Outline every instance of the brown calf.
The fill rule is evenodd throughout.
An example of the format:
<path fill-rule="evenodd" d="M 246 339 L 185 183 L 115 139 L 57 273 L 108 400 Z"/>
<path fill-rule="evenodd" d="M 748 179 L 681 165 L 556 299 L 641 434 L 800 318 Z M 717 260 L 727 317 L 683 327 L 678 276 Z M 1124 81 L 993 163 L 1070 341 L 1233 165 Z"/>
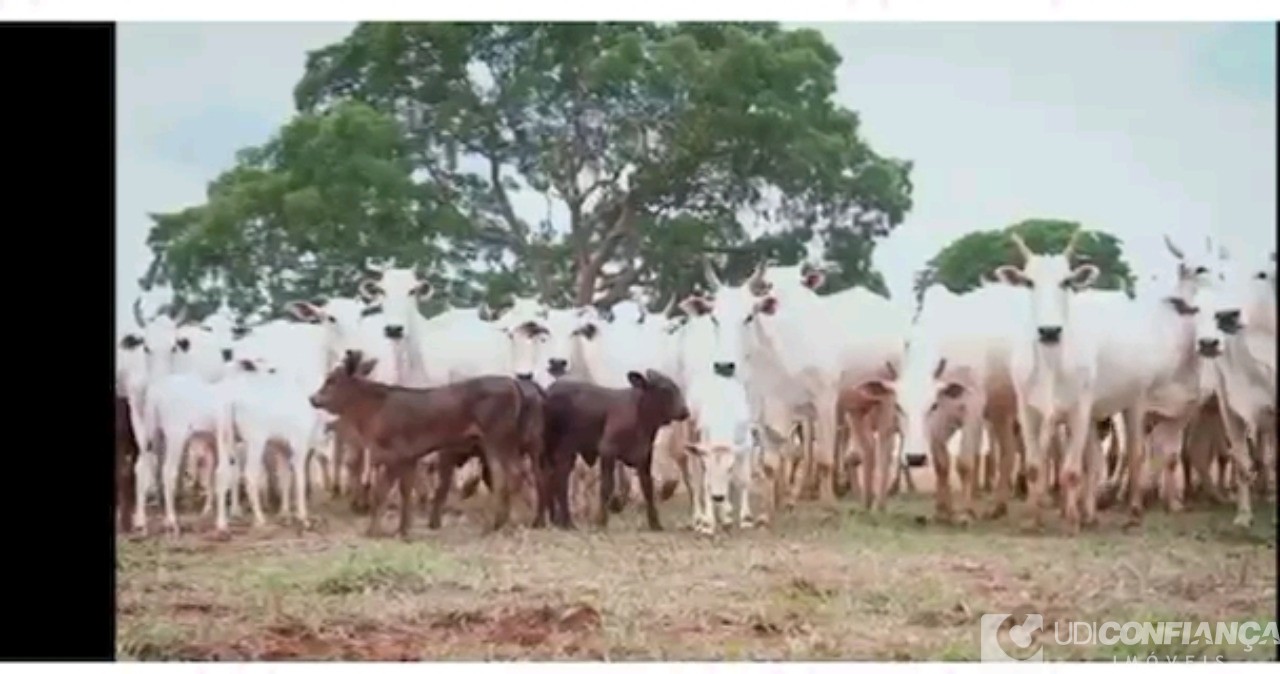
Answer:
<path fill-rule="evenodd" d="M 135 507 L 135 463 L 139 453 L 131 423 L 129 403 L 125 397 L 115 396 L 115 423 L 117 510 L 121 531 L 127 531 L 131 528 L 130 519 Z"/>
<path fill-rule="evenodd" d="M 549 476 L 546 498 L 540 499 L 534 526 L 542 526 L 547 515 L 560 528 L 573 528 L 568 501 L 568 477 L 579 455 L 592 467 L 600 459 L 600 506 L 597 511 L 597 524 L 603 528 L 607 524 L 618 461 L 636 470 L 645 501 L 648 524 L 651 530 L 661 530 L 654 499 L 654 487 L 651 469 L 654 438 L 659 428 L 668 423 L 689 419 L 689 412 L 683 394 L 677 385 L 663 374 L 651 369 L 642 374 L 634 371 L 628 373 L 630 389 L 612 389 L 581 381 L 558 380 L 547 390 L 544 476 Z"/>
<path fill-rule="evenodd" d="M 540 386 L 532 381 L 516 378 L 515 382 L 521 397 L 521 408 L 526 414 L 526 420 L 520 427 L 519 454 L 513 463 L 508 466 L 509 477 L 524 472 L 524 457 L 528 458 L 535 471 L 534 481 L 537 488 L 539 502 L 545 498 L 544 493 L 547 483 L 542 471 L 536 469 L 542 464 L 544 428 L 543 424 L 545 393 Z M 437 478 L 429 518 L 429 528 L 438 529 L 441 523 L 441 512 L 450 490 L 454 483 L 454 471 L 473 458 L 479 459 L 484 485 L 493 493 L 493 481 L 489 462 L 477 443 L 463 445 L 453 445 L 438 454 L 436 464 Z"/>
<path fill-rule="evenodd" d="M 311 404 L 349 422 L 367 448 L 377 481 L 373 489 L 369 536 L 378 536 L 387 496 L 392 484 L 398 483 L 401 503 L 399 533 L 406 538 L 410 529 L 412 494 L 418 461 L 430 453 L 446 448 L 479 445 L 490 469 L 495 499 L 491 530 L 499 530 L 509 519 L 511 488 L 509 477 L 519 477 L 521 452 L 537 455 L 541 450 L 527 447 L 534 429 L 541 430 L 535 418 L 539 410 L 527 402 L 528 396 L 514 378 L 498 376 L 478 377 L 443 386 L 427 388 L 411 388 L 374 383 L 367 378 L 377 359 L 362 362 L 361 353 L 349 351 L 341 364 L 331 371 L 318 391 L 310 397 Z"/>

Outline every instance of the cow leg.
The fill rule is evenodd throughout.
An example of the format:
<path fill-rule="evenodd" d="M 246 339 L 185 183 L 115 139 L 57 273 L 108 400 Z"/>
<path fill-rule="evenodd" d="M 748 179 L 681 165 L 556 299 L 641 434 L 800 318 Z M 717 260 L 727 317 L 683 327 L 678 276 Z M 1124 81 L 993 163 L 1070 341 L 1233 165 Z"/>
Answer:
<path fill-rule="evenodd" d="M 347 442 L 344 434 L 335 429 L 333 435 L 333 478 L 329 485 L 329 492 L 332 498 L 337 499 L 344 493 L 345 484 L 342 476 L 348 474 L 347 465 L 345 460 Z"/>
<path fill-rule="evenodd" d="M 562 529 L 573 529 L 572 514 L 569 495 L 570 487 L 570 480 L 573 476 L 578 460 L 576 451 L 559 448 L 554 448 L 552 455 L 552 483 L 553 487 L 551 519 L 553 524 Z"/>
<path fill-rule="evenodd" d="M 1082 485 L 1083 457 L 1088 438 L 1095 435 L 1089 405 L 1080 405 L 1078 410 L 1071 414 L 1067 435 L 1063 444 L 1063 452 L 1061 464 L 1060 491 L 1063 507 L 1063 517 L 1068 533 L 1074 535 L 1080 531 L 1080 503 L 1082 499 L 1082 492 L 1093 498 L 1093 488 Z"/>
<path fill-rule="evenodd" d="M 1083 474 L 1082 504 L 1081 519 L 1083 525 L 1091 527 L 1097 523 L 1097 493 L 1100 481 L 1105 471 L 1105 465 L 1102 453 L 1101 441 L 1097 434 L 1090 429 L 1086 429 L 1082 460 Z"/>
<path fill-rule="evenodd" d="M 201 513 L 201 517 L 207 517 L 213 512 L 214 500 L 215 496 L 214 481 L 216 466 L 216 459 L 211 455 L 215 452 L 210 452 L 210 455 L 205 458 L 204 465 L 205 469 L 202 475 L 204 484 L 205 498 Z"/>
<path fill-rule="evenodd" d="M 1143 493 L 1145 489 L 1145 476 L 1146 450 L 1143 429 L 1146 410 L 1141 406 L 1134 406 L 1124 411 L 1123 420 L 1125 431 L 1124 449 L 1127 459 L 1128 483 L 1127 488 L 1129 504 L 1128 525 L 1136 525 L 1141 521 L 1143 514 Z"/>
<path fill-rule="evenodd" d="M 134 483 L 135 489 L 133 518 L 132 523 L 134 531 L 144 532 L 146 528 L 146 519 L 145 508 L 147 493 L 151 490 L 158 468 L 158 458 L 152 448 L 144 448 L 139 454 L 134 466 Z"/>
<path fill-rule="evenodd" d="M 749 454 L 745 456 L 740 456 L 735 467 L 736 475 L 734 481 L 738 486 L 737 526 L 741 529 L 748 529 L 754 527 L 754 519 L 751 512 L 750 503 L 750 496 L 752 489 L 752 478 L 753 472 Z"/>
<path fill-rule="evenodd" d="M 493 503 L 492 521 L 489 530 L 494 533 L 503 528 L 509 519 L 510 514 L 512 478 L 511 471 L 512 466 L 505 462 L 501 454 L 502 448 L 495 446 L 492 440 L 485 438 L 484 443 L 484 453 L 486 462 L 482 467 L 482 473 L 488 473 L 490 493 Z"/>
<path fill-rule="evenodd" d="M 297 522 L 306 527 L 310 521 L 308 507 L 307 489 L 309 485 L 307 474 L 309 447 L 306 436 L 302 436 L 293 439 L 290 450 L 291 470 L 293 477 L 293 493 Z"/>
<path fill-rule="evenodd" d="M 454 483 L 454 476 L 456 465 L 454 458 L 442 452 L 436 464 L 437 478 L 435 489 L 431 502 L 428 520 L 428 528 L 432 530 L 441 528 L 441 515 L 451 487 Z"/>
<path fill-rule="evenodd" d="M 977 490 L 978 471 L 977 464 L 985 427 L 984 421 L 980 415 L 986 401 L 977 401 L 971 405 L 972 412 L 966 415 L 961 429 L 960 450 L 957 459 L 957 474 L 959 485 L 959 498 L 960 502 L 957 515 L 957 523 L 967 526 L 976 515 L 973 496 Z"/>
<path fill-rule="evenodd" d="M 656 481 L 659 501 L 664 502 L 672 498 L 680 483 L 683 473 L 679 464 L 685 453 L 678 442 L 682 439 L 684 422 L 677 421 L 660 428 L 654 441 L 653 477 Z"/>
<path fill-rule="evenodd" d="M 1251 462 L 1246 441 L 1247 430 L 1242 420 L 1227 407 L 1223 396 L 1219 396 L 1220 413 L 1231 454 L 1235 480 L 1237 512 L 1233 522 L 1236 526 L 1249 527 L 1252 523 L 1252 514 L 1250 494 L 1251 482 Z"/>
<path fill-rule="evenodd" d="M 181 532 L 176 514 L 176 495 L 183 461 L 190 439 L 177 432 L 166 432 L 169 446 L 163 456 L 161 468 L 161 475 L 162 497 L 166 530 L 175 536 Z"/>
<path fill-rule="evenodd" d="M 995 487 L 995 504 L 990 516 L 993 519 L 1000 518 L 1006 515 L 1008 510 L 1008 502 L 1011 496 L 1017 440 L 1014 431 L 1012 418 L 1006 418 L 992 424 L 994 446 L 993 451 L 989 458 L 998 458 L 998 471 Z"/>
<path fill-rule="evenodd" d="M 630 470 L 620 462 L 615 464 L 615 489 L 613 497 L 609 503 L 609 508 L 612 513 L 617 514 L 623 512 L 630 498 L 631 483 L 630 478 Z"/>
<path fill-rule="evenodd" d="M 857 446 L 856 450 L 861 459 L 862 476 L 861 495 L 864 507 L 869 511 L 874 507 L 875 501 L 878 461 L 878 451 L 873 434 L 869 427 L 870 421 L 866 414 L 854 416 L 850 423 L 850 439 Z"/>
<path fill-rule="evenodd" d="M 213 477 L 212 490 L 215 495 L 215 530 L 220 533 L 228 532 L 227 502 L 232 491 L 236 489 L 236 467 L 232 460 L 231 453 L 235 451 L 234 445 L 226 446 L 219 443 L 216 454 L 215 469 Z"/>
<path fill-rule="evenodd" d="M 1024 452 L 1024 472 L 1027 485 L 1027 499 L 1031 526 L 1037 530 L 1043 527 L 1043 514 L 1040 506 L 1044 491 L 1046 454 L 1043 450 L 1044 446 L 1044 439 L 1041 426 L 1049 426 L 1038 413 L 1023 405 L 1019 405 L 1018 421 Z"/>
<path fill-rule="evenodd" d="M 394 478 L 398 484 L 401 504 L 398 533 L 402 540 L 408 540 L 410 535 L 413 511 L 413 489 L 417 465 L 417 461 L 413 459 L 407 459 L 396 464 L 394 468 L 395 474 Z"/>
<path fill-rule="evenodd" d="M 266 523 L 261 501 L 266 459 L 266 441 L 258 438 L 245 437 L 246 458 L 244 464 L 244 477 L 248 500 L 253 514 L 253 526 L 262 528 Z"/>
<path fill-rule="evenodd" d="M 661 531 L 662 528 L 655 502 L 654 485 L 651 470 L 651 455 L 645 457 L 636 468 L 640 489 L 645 501 L 647 525 L 651 531 Z"/>
<path fill-rule="evenodd" d="M 599 528 L 607 528 L 609 515 L 608 505 L 613 495 L 616 472 L 616 461 L 613 456 L 602 451 L 599 460 L 599 475 L 600 483 L 598 509 L 596 517 L 596 523 Z"/>
<path fill-rule="evenodd" d="M 935 475 L 935 518 L 941 522 L 948 522 L 952 520 L 953 512 L 950 489 L 950 456 L 947 449 L 947 436 L 931 433 L 930 442 L 930 452 Z"/>
<path fill-rule="evenodd" d="M 1183 423 L 1178 419 L 1160 418 L 1152 429 L 1149 436 L 1153 452 L 1159 459 L 1161 470 L 1160 492 L 1168 511 L 1176 513 L 1183 510 L 1182 500 L 1180 496 L 1177 471 L 1180 463 L 1183 431 Z"/>
<path fill-rule="evenodd" d="M 387 504 L 387 496 L 394 480 L 393 463 L 387 462 L 380 466 L 376 463 L 371 466 L 374 480 L 374 484 L 371 495 L 371 519 L 366 535 L 374 538 L 382 536 L 381 523 Z"/>
<path fill-rule="evenodd" d="M 834 462 L 836 414 L 834 394 L 821 400 L 818 406 L 818 412 L 814 427 L 814 440 L 813 451 L 815 474 L 818 481 L 818 501 L 828 508 L 836 504 L 834 492 Z"/>

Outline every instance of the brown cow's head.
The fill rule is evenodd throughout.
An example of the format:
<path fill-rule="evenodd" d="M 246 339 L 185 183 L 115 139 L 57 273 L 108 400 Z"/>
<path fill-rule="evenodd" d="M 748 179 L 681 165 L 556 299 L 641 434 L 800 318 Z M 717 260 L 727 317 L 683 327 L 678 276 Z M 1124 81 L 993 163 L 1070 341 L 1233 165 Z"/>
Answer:
<path fill-rule="evenodd" d="M 632 386 L 641 393 L 639 406 L 642 422 L 659 427 L 674 421 L 682 421 L 688 419 L 689 411 L 683 393 L 677 384 L 661 373 L 649 368 L 643 375 L 637 371 L 628 372 L 627 377 Z"/>
<path fill-rule="evenodd" d="M 377 358 L 364 360 L 360 351 L 348 350 L 342 362 L 329 373 L 322 385 L 309 399 L 312 406 L 334 414 L 340 414 L 342 410 L 348 409 L 351 403 L 359 393 L 359 388 L 355 385 L 358 381 L 366 379 L 377 364 Z"/>

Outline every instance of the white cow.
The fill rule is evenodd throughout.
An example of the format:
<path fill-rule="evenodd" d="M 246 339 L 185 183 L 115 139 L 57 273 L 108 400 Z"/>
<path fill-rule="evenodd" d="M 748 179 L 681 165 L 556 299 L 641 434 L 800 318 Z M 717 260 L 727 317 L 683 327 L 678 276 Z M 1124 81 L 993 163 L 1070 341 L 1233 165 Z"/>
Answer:
<path fill-rule="evenodd" d="M 1196 328 L 1197 350 L 1208 366 L 1236 472 L 1237 506 L 1236 525 L 1248 527 L 1252 521 L 1249 477 L 1252 473 L 1247 443 L 1251 438 L 1258 446 L 1265 479 L 1270 479 L 1274 469 L 1276 433 L 1275 269 L 1273 255 L 1269 261 L 1251 265 L 1239 260 L 1230 260 L 1220 285 L 1203 291 Z"/>
<path fill-rule="evenodd" d="M 726 510 L 731 492 L 737 490 L 736 524 L 741 528 L 750 528 L 753 524 L 750 506 L 753 467 L 752 416 L 745 387 L 740 379 L 730 376 L 704 372 L 695 377 L 686 395 L 691 417 L 697 428 L 697 439 L 688 442 L 686 447 L 701 463 L 701 480 L 691 481 L 685 474 L 693 505 L 694 530 L 709 534 L 714 533 L 717 525 L 729 523 Z"/>
<path fill-rule="evenodd" d="M 1216 264 L 1211 256 L 1187 255 L 1165 236 L 1165 244 L 1176 260 L 1176 274 L 1170 279 L 1161 273 L 1153 283 L 1139 289 L 1133 300 L 1116 291 L 1093 291 L 1080 294 L 1077 310 L 1085 317 L 1083 324 L 1096 346 L 1096 371 L 1092 407 L 1092 420 L 1099 421 L 1122 414 L 1129 478 L 1129 511 L 1131 524 L 1141 515 L 1146 446 L 1149 442 L 1160 467 L 1160 490 L 1170 511 L 1182 508 L 1176 477 L 1185 431 L 1207 399 L 1201 383 L 1200 367 L 1194 351 L 1194 306 L 1199 289 L 1211 282 Z M 1090 436 L 1091 454 L 1096 437 Z"/>
<path fill-rule="evenodd" d="M 237 473 L 243 473 L 256 527 L 266 525 L 259 498 L 264 484 L 268 443 L 275 443 L 288 453 L 292 489 L 281 481 L 282 510 L 287 519 L 294 514 L 304 524 L 308 522 L 306 466 L 311 448 L 321 443 L 326 421 L 308 402 L 308 396 L 315 390 L 302 387 L 293 375 L 277 371 L 257 349 L 263 344 L 251 342 L 238 344 L 232 373 L 218 385 L 217 439 L 218 443 L 218 461 L 215 480 L 217 497 L 215 529 L 226 532 L 225 500 L 228 492 L 234 491 Z M 243 440 L 243 452 L 236 450 L 236 438 Z M 297 510 L 291 507 L 290 492 Z"/>
<path fill-rule="evenodd" d="M 998 278 L 1007 284 L 1024 289 L 1024 301 L 1029 303 L 1028 318 L 1015 334 L 1011 371 L 1018 401 L 1018 421 L 1025 451 L 1025 466 L 1031 519 L 1035 528 L 1042 525 L 1041 501 L 1047 477 L 1046 450 L 1058 424 L 1066 424 L 1067 430 L 1062 469 L 1063 513 L 1069 530 L 1079 529 L 1078 491 L 1082 469 L 1082 455 L 1091 433 L 1091 415 L 1096 367 L 1096 347 L 1079 327 L 1078 315 L 1072 311 L 1077 291 L 1089 287 L 1099 275 L 1098 267 L 1087 263 L 1071 268 L 1070 259 L 1080 230 L 1076 230 L 1061 254 L 1034 254 L 1015 232 L 1010 236 L 1024 260 L 1023 266 L 1005 265 L 995 271 Z M 1092 499 L 1093 482 L 1086 479 L 1086 508 Z"/>
<path fill-rule="evenodd" d="M 483 375 L 521 376 L 532 379 L 538 346 L 546 337 L 539 331 L 528 330 L 533 317 L 546 314 L 530 300 L 520 302 L 495 322 L 484 321 L 476 310 L 455 309 L 429 319 L 423 316 L 417 305 L 431 296 L 434 292 L 429 282 L 418 278 L 416 269 L 395 267 L 374 268 L 369 270 L 378 276 L 361 281 L 361 294 L 368 302 L 382 306 L 385 333 L 393 342 L 410 368 L 410 378 L 398 384 L 412 386 L 434 386 Z"/>
<path fill-rule="evenodd" d="M 1006 513 L 1015 451 L 1014 426 L 1017 402 L 1010 373 L 1010 361 L 1016 327 L 1025 323 L 1018 288 L 992 283 L 958 296 L 939 284 L 927 289 L 920 309 L 908 333 L 904 365 L 895 378 L 867 382 L 868 394 L 887 397 L 897 407 L 902 434 L 904 459 L 911 464 L 932 454 L 936 478 L 935 497 L 938 516 L 945 519 L 957 514 L 962 524 L 975 516 L 972 498 L 977 486 L 979 452 L 987 447 L 982 438 L 988 424 L 994 432 L 994 457 L 1001 458 L 994 517 Z M 960 512 L 954 514 L 950 496 L 950 438 L 957 429 L 961 430 L 957 466 L 960 485 Z"/>
<path fill-rule="evenodd" d="M 719 353 L 709 366 L 721 370 L 738 359 L 746 364 L 746 382 L 754 397 L 774 398 L 772 402 L 813 416 L 813 462 L 821 502 L 834 503 L 836 421 L 842 391 L 855 389 L 868 380 L 884 377 L 888 368 L 900 365 L 909 314 L 886 299 L 858 286 L 822 297 L 813 292 L 825 282 L 825 272 L 812 266 L 780 269 L 777 281 L 769 281 L 762 263 L 748 281 L 736 289 L 723 286 L 708 267 L 708 280 L 716 290 L 714 316 L 717 322 Z M 876 463 L 888 470 L 888 457 L 894 431 L 892 408 L 870 400 L 856 400 L 852 436 L 864 459 L 864 475 L 868 507 L 881 507 L 887 480 L 876 479 Z M 782 432 L 760 433 L 767 438 L 787 437 L 790 427 Z"/>

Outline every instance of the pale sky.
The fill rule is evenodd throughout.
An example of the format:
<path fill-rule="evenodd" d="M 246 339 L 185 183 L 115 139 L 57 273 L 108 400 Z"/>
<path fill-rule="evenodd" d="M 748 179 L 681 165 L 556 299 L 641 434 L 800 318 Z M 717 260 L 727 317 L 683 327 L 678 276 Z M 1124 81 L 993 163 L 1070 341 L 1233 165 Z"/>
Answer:
<path fill-rule="evenodd" d="M 864 135 L 879 152 L 914 160 L 915 205 L 904 224 L 877 246 L 875 260 L 895 298 L 908 298 L 912 276 L 940 248 L 966 232 L 1003 226 L 1031 216 L 1074 219 L 1119 236 L 1132 266 L 1141 273 L 1167 261 L 1161 233 L 1189 246 L 1211 231 L 1233 247 L 1275 249 L 1275 49 L 1273 24 L 1112 23 L 1012 24 L 827 23 L 817 25 L 842 54 L 838 99 L 861 114 Z M 264 142 L 292 113 L 292 89 L 302 72 L 306 52 L 342 38 L 354 23 L 168 24 L 119 24 L 117 36 L 118 160 L 116 331 L 133 325 L 130 308 L 151 255 L 144 244 L 152 213 L 201 204 L 207 183 L 232 165 L 235 150 Z M 516 203 L 533 220 L 546 213 L 545 200 L 529 193 Z"/>

